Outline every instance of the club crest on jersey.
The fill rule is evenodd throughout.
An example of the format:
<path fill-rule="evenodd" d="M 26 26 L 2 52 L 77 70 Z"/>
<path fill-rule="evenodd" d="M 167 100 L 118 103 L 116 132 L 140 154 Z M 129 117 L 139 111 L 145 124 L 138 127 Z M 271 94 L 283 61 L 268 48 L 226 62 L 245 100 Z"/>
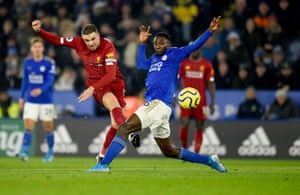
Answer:
<path fill-rule="evenodd" d="M 100 62 L 101 58 L 100 56 L 97 56 L 96 59 L 97 62 Z"/>
<path fill-rule="evenodd" d="M 166 61 L 167 59 L 167 55 L 166 54 L 162 56 L 162 61 Z"/>
<path fill-rule="evenodd" d="M 72 42 L 73 41 L 73 37 L 67 37 L 66 40 L 68 42 Z"/>
<path fill-rule="evenodd" d="M 41 72 L 45 72 L 46 68 L 43 64 L 41 67 L 40 65 L 40 70 Z"/>

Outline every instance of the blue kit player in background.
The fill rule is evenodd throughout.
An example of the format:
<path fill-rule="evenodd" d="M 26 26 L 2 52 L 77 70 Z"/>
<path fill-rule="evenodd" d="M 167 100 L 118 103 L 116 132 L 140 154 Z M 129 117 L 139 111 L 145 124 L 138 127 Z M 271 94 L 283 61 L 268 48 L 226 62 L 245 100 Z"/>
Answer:
<path fill-rule="evenodd" d="M 55 64 L 53 60 L 48 58 L 44 56 L 44 45 L 42 39 L 38 37 L 31 38 L 30 49 L 32 54 L 32 58 L 29 58 L 24 61 L 24 72 L 20 94 L 19 104 L 22 109 L 23 107 L 23 117 L 25 130 L 23 139 L 23 143 L 21 151 L 16 155 L 22 160 L 27 161 L 29 153 L 32 137 L 32 132 L 34 128 L 36 122 L 39 118 L 42 122 L 43 127 L 46 132 L 46 138 L 48 145 L 48 151 L 45 156 L 44 162 L 51 162 L 53 159 L 54 135 L 53 130 L 53 120 L 56 115 L 53 102 L 53 86 L 55 79 Z"/>
<path fill-rule="evenodd" d="M 127 121 L 120 126 L 114 139 L 108 149 L 102 161 L 87 171 L 94 172 L 98 171 L 103 172 L 109 172 L 111 163 L 125 147 L 128 140 L 128 136 L 129 134 L 149 127 L 153 135 L 155 140 L 163 154 L 167 157 L 179 159 L 195 163 L 205 164 L 220 172 L 227 172 L 226 168 L 220 163 L 217 155 L 206 156 L 194 153 L 183 148 L 175 147 L 170 140 L 170 134 L 171 134 L 169 121 L 170 119 L 173 96 L 176 88 L 177 77 L 181 61 L 189 56 L 194 51 L 201 47 L 212 34 L 215 31 L 219 28 L 221 17 L 219 16 L 211 21 L 209 28 L 198 38 L 191 44 L 181 48 L 171 47 L 171 38 L 167 33 L 161 32 L 157 33 L 154 38 L 153 43 L 155 53 L 148 59 L 146 57 L 146 42 L 151 35 L 150 31 L 150 27 L 140 26 L 140 44 L 138 48 L 137 61 L 138 59 L 137 66 L 140 69 L 148 70 L 148 74 L 146 80 L 146 91 L 145 95 L 146 103 L 135 111 L 135 113 L 130 116 Z"/>

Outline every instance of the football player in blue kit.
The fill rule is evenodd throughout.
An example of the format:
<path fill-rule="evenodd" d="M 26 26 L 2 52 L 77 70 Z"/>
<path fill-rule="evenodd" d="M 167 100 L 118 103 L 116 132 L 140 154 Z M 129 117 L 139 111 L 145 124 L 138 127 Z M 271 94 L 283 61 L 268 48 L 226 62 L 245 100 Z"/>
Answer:
<path fill-rule="evenodd" d="M 148 59 L 146 57 L 146 42 L 151 35 L 150 31 L 150 27 L 140 26 L 140 44 L 138 48 L 137 61 L 137 67 L 140 69 L 148 70 L 147 77 L 145 83 L 146 87 L 146 91 L 145 95 L 146 103 L 135 111 L 128 119 L 128 120 L 119 127 L 117 134 L 108 149 L 102 161 L 87 171 L 94 172 L 109 172 L 109 166 L 113 159 L 115 159 L 125 146 L 127 142 L 129 134 L 146 128 L 150 128 L 156 142 L 163 154 L 167 157 L 179 159 L 190 162 L 203 164 L 207 165 L 216 170 L 223 173 L 227 172 L 226 168 L 220 162 L 217 155 L 208 156 L 194 153 L 183 148 L 175 147 L 170 140 L 171 131 L 169 122 L 173 97 L 176 87 L 178 73 L 181 61 L 188 57 L 192 52 L 201 47 L 212 34 L 215 31 L 219 28 L 221 17 L 219 16 L 212 20 L 208 29 L 191 44 L 181 48 L 171 47 L 171 38 L 167 33 L 161 32 L 157 33 L 154 37 L 153 44 L 155 53 Z"/>
<path fill-rule="evenodd" d="M 48 146 L 48 151 L 44 158 L 44 162 L 51 162 L 53 159 L 54 135 L 53 130 L 53 120 L 56 116 L 53 101 L 53 86 L 55 79 L 55 64 L 53 60 L 45 56 L 44 55 L 44 45 L 42 39 L 38 37 L 31 38 L 30 47 L 32 57 L 24 60 L 24 71 L 20 94 L 19 102 L 20 108 L 23 108 L 23 116 L 25 131 L 24 130 L 23 142 L 21 150 L 17 155 L 21 160 L 27 161 L 28 159 L 32 137 L 32 132 L 34 128 L 36 121 L 40 119 L 42 122 L 43 127 L 46 133 L 46 138 Z"/>

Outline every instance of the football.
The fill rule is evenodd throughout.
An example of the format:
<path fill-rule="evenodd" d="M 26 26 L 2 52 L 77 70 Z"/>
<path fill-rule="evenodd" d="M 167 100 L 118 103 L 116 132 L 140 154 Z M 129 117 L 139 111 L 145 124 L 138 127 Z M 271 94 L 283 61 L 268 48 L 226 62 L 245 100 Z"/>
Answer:
<path fill-rule="evenodd" d="M 188 109 L 196 108 L 199 105 L 201 98 L 199 91 L 197 89 L 190 87 L 185 87 L 187 88 L 183 88 L 179 93 L 177 97 L 179 105 L 183 108 Z"/>

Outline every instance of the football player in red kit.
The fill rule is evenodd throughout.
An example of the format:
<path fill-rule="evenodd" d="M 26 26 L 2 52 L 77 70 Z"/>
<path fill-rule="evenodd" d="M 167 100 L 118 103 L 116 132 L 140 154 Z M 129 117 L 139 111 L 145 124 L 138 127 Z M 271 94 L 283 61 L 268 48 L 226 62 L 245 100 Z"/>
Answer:
<path fill-rule="evenodd" d="M 199 49 L 190 54 L 189 58 L 185 59 L 180 65 L 179 78 L 182 82 L 182 88 L 191 87 L 195 88 L 200 92 L 201 98 L 200 104 L 196 108 L 192 109 L 188 109 L 180 108 L 180 112 L 179 116 L 180 120 L 180 138 L 182 147 L 187 148 L 188 138 L 188 131 L 190 119 L 194 118 L 195 122 L 196 130 L 194 134 L 194 152 L 199 154 L 202 143 L 204 123 L 207 118 L 206 112 L 207 108 L 206 91 L 207 87 L 210 95 L 210 100 L 209 109 L 211 114 L 214 113 L 215 96 L 215 92 L 214 71 L 213 66 L 211 62 L 205 59 L 200 57 L 201 49 Z"/>
<path fill-rule="evenodd" d="M 46 31 L 41 28 L 41 20 L 34 20 L 32 23 L 33 30 L 39 34 L 46 41 L 57 46 L 64 46 L 72 48 L 75 50 L 83 62 L 87 75 L 86 83 L 87 87 L 78 98 L 78 102 L 83 102 L 93 95 L 97 103 L 105 106 L 109 110 L 111 118 L 111 126 L 108 132 L 104 143 L 100 152 L 97 156 L 97 160 L 103 157 L 108 147 L 115 135 L 118 128 L 126 119 L 123 113 L 123 109 L 126 104 L 124 100 L 125 87 L 124 78 L 118 67 L 116 50 L 112 42 L 105 38 L 101 37 L 96 26 L 92 24 L 88 24 L 83 27 L 81 31 L 81 36 L 67 37 L 61 37 Z"/>

